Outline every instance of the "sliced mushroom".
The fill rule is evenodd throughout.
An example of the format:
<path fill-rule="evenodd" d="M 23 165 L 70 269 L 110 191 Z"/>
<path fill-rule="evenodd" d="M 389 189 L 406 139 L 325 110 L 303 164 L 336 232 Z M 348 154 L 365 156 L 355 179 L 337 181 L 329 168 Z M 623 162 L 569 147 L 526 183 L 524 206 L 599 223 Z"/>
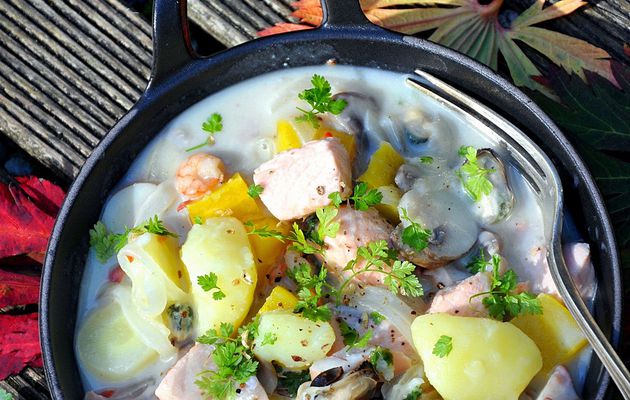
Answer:
<path fill-rule="evenodd" d="M 301 385 L 296 396 L 296 400 L 311 400 L 315 399 L 338 400 L 355 400 L 370 399 L 376 390 L 378 383 L 378 376 L 369 366 L 358 370 L 347 375 L 341 379 L 327 386 L 319 387 L 313 386 L 313 382 L 307 382 Z"/>
<path fill-rule="evenodd" d="M 339 92 L 332 97 L 335 99 L 342 99 L 346 100 L 347 104 L 342 113 L 338 115 L 328 113 L 325 117 L 328 123 L 332 125 L 335 129 L 355 135 L 356 141 L 356 157 L 353 164 L 353 173 L 357 176 L 366 169 L 371 155 L 376 144 L 382 139 L 380 132 L 372 132 L 379 129 L 377 121 L 379 113 L 379 106 L 375 98 L 358 92 Z"/>
<path fill-rule="evenodd" d="M 446 191 L 422 193 L 416 190 L 411 190 L 402 196 L 398 209 L 405 209 L 410 220 L 418 224 L 424 229 L 429 229 L 432 233 L 427 247 L 421 251 L 417 251 L 402 241 L 403 230 L 410 225 L 409 221 L 403 220 L 391 234 L 391 240 L 402 256 L 415 264 L 428 269 L 441 267 L 451 261 L 459 258 L 470 250 L 477 240 L 479 229 L 478 224 L 468 215 L 466 205 L 454 194 Z"/>
<path fill-rule="evenodd" d="M 422 169 L 419 165 L 406 163 L 400 166 L 394 179 L 396 184 L 403 192 L 407 192 L 413 188 L 417 180 L 422 177 Z"/>
<path fill-rule="evenodd" d="M 489 149 L 481 149 L 477 151 L 477 159 L 479 164 L 485 169 L 491 169 L 495 171 L 487 175 L 488 180 L 492 183 L 493 187 L 492 191 L 487 195 L 482 197 L 479 201 L 475 203 L 474 211 L 482 223 L 487 224 L 494 224 L 508 217 L 513 208 L 514 202 L 514 196 L 510 188 L 504 164 L 493 150 Z"/>
<path fill-rule="evenodd" d="M 455 160 L 456 151 L 455 149 L 454 135 L 449 121 L 439 115 L 433 115 L 423 112 L 416 108 L 410 108 L 402 115 L 400 119 L 402 126 L 402 149 L 405 156 L 415 156 L 420 154 L 448 155 L 453 154 L 453 160 Z"/>

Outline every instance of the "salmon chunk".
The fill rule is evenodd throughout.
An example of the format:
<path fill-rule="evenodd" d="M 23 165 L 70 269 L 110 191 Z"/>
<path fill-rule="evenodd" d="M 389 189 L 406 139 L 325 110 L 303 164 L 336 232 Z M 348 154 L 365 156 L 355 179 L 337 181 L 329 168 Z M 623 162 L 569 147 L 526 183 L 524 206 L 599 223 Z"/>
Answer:
<path fill-rule="evenodd" d="M 216 370 L 217 367 L 211 356 L 214 350 L 214 346 L 202 344 L 195 344 L 167 373 L 155 392 L 158 399 L 163 400 L 200 400 L 205 399 L 198 387 L 194 382 L 198 379 L 198 374 L 206 370 Z M 252 376 L 247 382 L 241 386 L 235 398 L 241 400 L 267 400 L 268 396 L 256 377 Z"/>
<path fill-rule="evenodd" d="M 339 192 L 344 200 L 350 195 L 352 189 L 351 184 L 352 180 L 350 159 L 347 152 L 341 143 L 335 138 L 308 142 L 303 147 L 286 151 L 278 154 L 255 170 L 253 178 L 255 183 L 263 187 L 263 192 L 259 197 L 272 214 L 279 220 L 292 220 L 301 218 L 313 213 L 319 208 L 329 205 L 332 201 L 327 197 L 334 192 Z"/>
<path fill-rule="evenodd" d="M 472 317 L 488 317 L 488 312 L 482 302 L 483 295 L 471 299 L 471 297 L 479 293 L 486 292 L 490 290 L 491 281 L 488 273 L 484 272 L 480 272 L 464 280 L 453 286 L 447 287 L 438 291 L 435 295 L 427 313 L 447 313 L 452 315 Z"/>
<path fill-rule="evenodd" d="M 559 364 L 553 371 L 546 384 L 535 400 L 580 400 L 579 396 L 577 395 L 573 386 L 572 380 L 566 368 Z"/>
<path fill-rule="evenodd" d="M 372 242 L 383 240 L 387 241 L 393 228 L 385 219 L 381 217 L 376 209 L 371 208 L 366 211 L 358 211 L 346 205 L 339 208 L 338 214 L 334 221 L 341 224 L 335 238 L 327 237 L 324 240 L 326 247 L 326 262 L 330 271 L 342 276 L 349 276 L 353 271 L 342 271 L 349 262 L 357 257 L 357 251 L 359 247 L 365 246 Z M 357 275 L 357 279 L 365 283 L 375 285 L 382 284 L 383 274 L 378 272 L 370 272 Z M 365 261 L 362 260 L 355 267 L 355 271 L 365 267 Z"/>

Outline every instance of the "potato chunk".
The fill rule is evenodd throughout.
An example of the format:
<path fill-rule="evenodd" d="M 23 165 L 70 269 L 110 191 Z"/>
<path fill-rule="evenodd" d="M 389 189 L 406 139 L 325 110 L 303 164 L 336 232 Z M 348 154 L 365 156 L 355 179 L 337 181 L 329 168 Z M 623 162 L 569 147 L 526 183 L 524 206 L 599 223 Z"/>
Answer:
<path fill-rule="evenodd" d="M 314 322 L 290 311 L 279 310 L 261 314 L 257 337 L 254 343 L 254 353 L 257 358 L 270 362 L 274 361 L 289 369 L 307 369 L 312 363 L 325 357 L 330 350 L 335 340 L 335 334 L 331 325 L 327 322 Z M 276 339 L 273 344 L 268 343 L 262 344 L 266 337 Z"/>
<path fill-rule="evenodd" d="M 252 302 L 257 280 L 257 272 L 247 235 L 241 222 L 230 216 L 220 218 L 208 218 L 203 225 L 195 224 L 190 231 L 181 251 L 182 259 L 188 270 L 192 284 L 191 292 L 197 317 L 195 329 L 195 335 L 201 335 L 211 328 L 217 329 L 222 322 L 230 323 L 238 327 L 248 312 Z M 197 284 L 198 276 L 214 273 L 218 278 L 217 286 L 226 296 L 218 301 L 213 298 L 213 293 L 217 290 L 205 291 Z"/>
<path fill-rule="evenodd" d="M 557 300 L 553 296 L 541 293 L 538 297 L 543 309 L 543 314 L 525 315 L 514 318 L 511 322 L 531 338 L 541 351 L 543 359 L 543 367 L 540 373 L 547 374 L 557 365 L 565 363 L 575 357 L 587 343 L 586 339 L 568 310 Z"/>
<path fill-rule="evenodd" d="M 461 317 L 438 313 L 418 316 L 411 325 L 414 344 L 424 363 L 427 378 L 445 400 L 474 400 L 478 399 L 497 400 L 516 400 L 542 366 L 542 358 L 540 352 L 533 341 L 512 324 L 483 318 Z M 445 356 L 441 358 L 433 354 L 434 345 L 442 335 L 452 337 L 452 350 Z"/>

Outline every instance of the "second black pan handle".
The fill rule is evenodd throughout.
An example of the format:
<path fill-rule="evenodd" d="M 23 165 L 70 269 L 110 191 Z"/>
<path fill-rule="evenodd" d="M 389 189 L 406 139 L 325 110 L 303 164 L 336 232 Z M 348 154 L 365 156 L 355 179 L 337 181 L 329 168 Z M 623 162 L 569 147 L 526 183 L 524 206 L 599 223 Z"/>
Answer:
<path fill-rule="evenodd" d="M 376 25 L 372 24 L 367 18 L 361 8 L 359 0 L 321 0 L 321 3 L 323 11 L 323 18 L 322 27 L 323 29 L 347 26 L 359 27 L 368 29 L 372 28 L 379 29 Z"/>
<path fill-rule="evenodd" d="M 155 0 L 153 10 L 153 63 L 151 76 L 149 86 L 153 86 L 196 58 L 195 54 L 192 48 L 188 23 L 187 20 L 187 4 L 186 0 Z"/>

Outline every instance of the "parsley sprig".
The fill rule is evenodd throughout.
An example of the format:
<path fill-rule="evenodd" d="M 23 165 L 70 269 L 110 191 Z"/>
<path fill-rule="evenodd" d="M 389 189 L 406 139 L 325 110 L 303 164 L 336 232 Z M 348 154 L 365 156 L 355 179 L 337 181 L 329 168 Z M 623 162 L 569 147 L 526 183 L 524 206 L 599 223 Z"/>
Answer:
<path fill-rule="evenodd" d="M 470 270 L 473 274 L 484 271 L 486 270 L 488 266 L 493 266 L 493 271 L 496 265 L 497 270 L 500 266 L 501 258 L 499 255 L 495 254 L 488 260 L 486 260 L 483 248 L 481 248 L 479 255 L 471 260 L 471 262 L 466 265 L 466 268 Z"/>
<path fill-rule="evenodd" d="M 318 274 L 314 274 L 309 264 L 302 263 L 287 271 L 287 275 L 297 283 L 299 289 L 297 293 L 299 300 L 294 309 L 294 312 L 301 313 L 304 317 L 314 321 L 329 321 L 333 314 L 327 304 L 319 304 L 325 298 L 325 288 L 329 291 L 335 289 L 326 281 L 327 273 L 326 265 L 322 266 Z"/>
<path fill-rule="evenodd" d="M 335 115 L 340 114 L 348 103 L 343 99 L 333 99 L 331 91 L 331 84 L 322 76 L 316 74 L 311 77 L 312 88 L 305 90 L 298 94 L 299 99 L 306 101 L 312 109 L 308 110 L 299 107 L 295 107 L 303 114 L 296 118 L 296 120 L 309 123 L 315 128 L 319 128 L 320 125 L 318 115 L 328 112 Z"/>
<path fill-rule="evenodd" d="M 451 336 L 441 335 L 436 342 L 433 348 L 432 353 L 434 355 L 441 358 L 445 357 L 449 355 L 453 348 L 453 341 Z"/>
<path fill-rule="evenodd" d="M 479 162 L 477 158 L 477 150 L 471 146 L 462 146 L 459 150 L 459 154 L 466 159 L 466 162 L 462 165 L 458 171 L 458 175 L 466 192 L 467 192 L 475 202 L 479 202 L 484 195 L 489 195 L 493 189 L 493 185 L 487 177 L 491 173 L 496 170 L 491 168 L 488 169 L 483 167 Z"/>
<path fill-rule="evenodd" d="M 396 294 L 400 293 L 407 296 L 418 297 L 423 294 L 423 289 L 418 277 L 414 275 L 415 265 L 407 261 L 401 261 L 396 259 L 397 253 L 393 250 L 389 248 L 385 240 L 371 242 L 366 246 L 359 247 L 357 250 L 357 258 L 349 262 L 344 269 L 344 271 L 353 271 L 351 275 L 347 277 L 336 292 L 336 299 L 338 304 L 341 303 L 342 297 L 349 283 L 357 276 L 364 273 L 374 272 L 378 272 L 384 275 L 383 283 L 389 288 L 392 293 Z M 357 270 L 354 269 L 359 264 L 361 260 L 365 260 L 365 264 Z M 391 264 L 390 268 L 387 267 Z"/>
<path fill-rule="evenodd" d="M 120 251 L 128 242 L 130 236 L 135 237 L 146 233 L 150 233 L 162 236 L 178 237 L 176 233 L 169 232 L 157 215 L 156 215 L 139 225 L 130 229 L 125 227 L 125 232 L 121 233 L 110 233 L 104 223 L 99 220 L 89 232 L 90 240 L 89 242 L 91 247 L 94 248 L 98 260 L 103 263 L 110 259 L 113 255 Z"/>
<path fill-rule="evenodd" d="M 253 184 L 248 187 L 248 188 L 247 192 L 250 197 L 254 199 L 259 197 L 262 193 L 264 189 L 261 185 Z"/>
<path fill-rule="evenodd" d="M 471 299 L 480 296 L 486 296 L 481 301 L 488 310 L 490 316 L 495 319 L 502 321 L 509 320 L 522 314 L 542 314 L 542 307 L 538 298 L 534 295 L 528 292 L 514 293 L 518 280 L 517 274 L 512 270 L 507 270 L 504 274 L 500 274 L 499 269 L 501 260 L 499 256 L 495 255 L 492 260 L 493 269 L 491 279 L 491 290 L 486 292 L 479 293 L 471 297 Z"/>
<path fill-rule="evenodd" d="M 219 132 L 223 129 L 222 119 L 221 115 L 217 113 L 213 113 L 206 121 L 202 123 L 202 130 L 208 133 L 208 136 L 206 140 L 198 145 L 186 149 L 186 152 L 192 151 L 198 149 L 207 145 L 213 145 L 215 141 L 214 135 Z"/>
<path fill-rule="evenodd" d="M 297 395 L 298 388 L 305 382 L 311 380 L 310 377 L 309 370 L 307 369 L 302 371 L 296 371 L 282 370 L 278 371 L 278 390 L 279 394 L 285 394 L 285 393 L 293 398 Z"/>
<path fill-rule="evenodd" d="M 331 206 L 327 206 L 316 210 L 316 215 L 318 222 L 318 228 L 309 230 L 305 233 L 296 222 L 293 223 L 291 231 L 286 235 L 276 230 L 270 229 L 266 226 L 259 228 L 254 228 L 254 223 L 250 221 L 245 222 L 245 226 L 253 228 L 247 233 L 251 235 L 255 234 L 261 237 L 272 237 L 283 242 L 290 242 L 289 249 L 295 250 L 307 254 L 323 254 L 325 249 L 324 242 L 325 237 L 335 237 L 341 225 L 337 222 L 333 222 L 338 213 L 337 209 Z"/>
<path fill-rule="evenodd" d="M 361 337 L 356 330 L 351 327 L 344 320 L 338 320 L 339 324 L 340 332 L 343 338 L 344 344 L 350 348 L 348 349 L 357 348 L 363 348 L 367 346 L 371 338 L 373 333 L 371 329 L 368 329 Z"/>
<path fill-rule="evenodd" d="M 379 325 L 384 319 L 385 321 L 385 316 L 375 311 L 374 311 L 369 314 L 369 318 L 373 321 L 375 325 Z"/>
<path fill-rule="evenodd" d="M 235 332 L 234 325 L 227 323 L 221 323 L 218 331 L 211 329 L 201 336 L 197 338 L 197 342 L 216 346 L 211 356 L 217 367 L 215 371 L 207 370 L 200 373 L 195 383 L 204 394 L 214 399 L 221 400 L 234 397 L 238 386 L 244 383 L 252 376 L 256 374 L 259 363 L 255 359 L 251 350 L 251 344 L 257 334 L 257 320 L 240 329 L 238 338 L 233 337 Z"/>
<path fill-rule="evenodd" d="M 212 293 L 213 300 L 220 300 L 226 297 L 226 294 L 219 288 L 217 284 L 218 280 L 218 276 L 215 273 L 211 272 L 204 275 L 197 276 L 197 283 L 204 291 L 208 292 L 212 290 L 218 289 Z"/>
<path fill-rule="evenodd" d="M 431 230 L 422 228 L 422 226 L 408 217 L 407 209 L 401 208 L 401 219 L 409 223 L 409 225 L 404 228 L 401 236 L 402 242 L 418 252 L 424 250 L 428 245 L 432 234 Z"/>
<path fill-rule="evenodd" d="M 348 199 L 353 201 L 353 205 L 356 210 L 365 211 L 369 209 L 369 207 L 377 205 L 381 203 L 383 196 L 379 190 L 375 189 L 368 190 L 368 185 L 363 182 L 359 182 L 354 187 L 353 193 Z M 328 197 L 335 207 L 339 207 L 343 201 L 340 192 L 332 192 Z"/>

